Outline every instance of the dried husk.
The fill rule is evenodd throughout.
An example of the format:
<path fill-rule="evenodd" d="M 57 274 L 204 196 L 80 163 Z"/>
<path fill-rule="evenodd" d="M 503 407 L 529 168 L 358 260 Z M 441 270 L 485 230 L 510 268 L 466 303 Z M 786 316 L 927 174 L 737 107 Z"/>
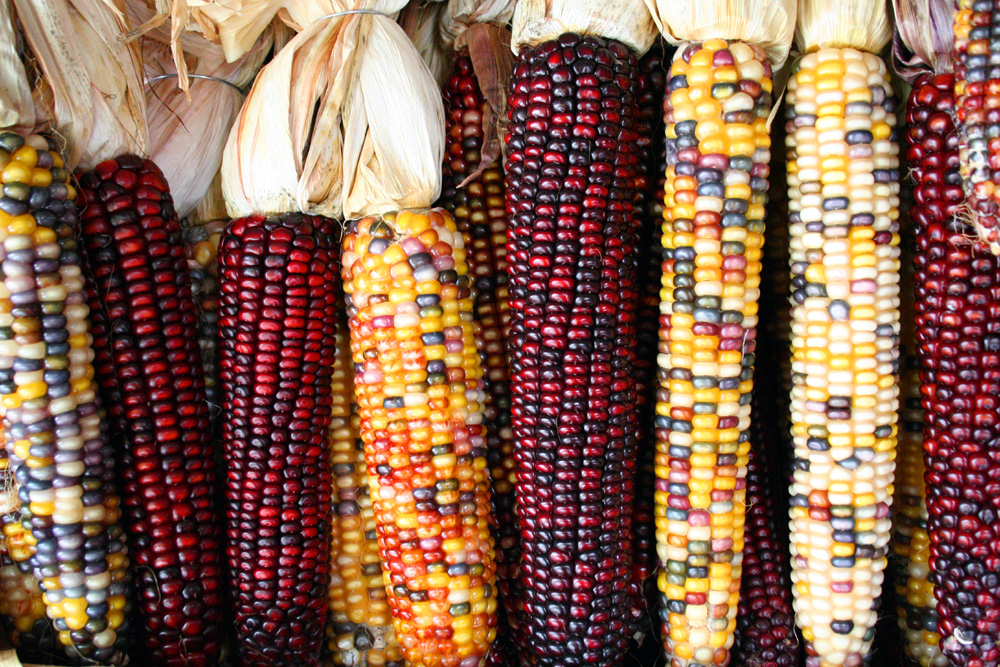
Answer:
<path fill-rule="evenodd" d="M 953 44 L 953 19 L 954 3 L 950 0 L 893 0 L 896 27 L 893 36 L 893 56 L 897 71 L 905 81 L 911 82 L 924 72 L 947 73 L 953 70 L 952 48 Z"/>
<path fill-rule="evenodd" d="M 719 39 L 744 42 L 756 45 L 764 49 L 774 70 L 779 69 L 787 58 L 794 34 L 797 11 L 796 0 L 645 0 L 655 22 L 667 40 L 676 45 L 686 42 L 699 42 L 708 39 Z"/>
<path fill-rule="evenodd" d="M 518 0 L 512 20 L 512 47 L 516 55 L 523 46 L 534 46 L 556 38 L 567 32 L 594 35 L 624 43 L 642 56 L 650 47 L 657 35 L 657 28 L 642 0 Z"/>
<path fill-rule="evenodd" d="M 440 24 L 440 33 L 445 46 L 457 50 L 466 45 L 467 39 L 463 37 L 467 29 L 474 24 L 493 24 L 500 27 L 505 27 L 510 22 L 514 12 L 515 0 L 448 0 L 445 11 Z"/>
<path fill-rule="evenodd" d="M 64 155 L 68 167 L 88 169 L 102 161 L 124 153 L 145 154 L 147 143 L 146 113 L 141 60 L 137 45 L 128 43 L 122 38 L 130 30 L 123 0 L 13 0 L 17 16 L 37 67 L 44 73 L 33 91 L 37 111 L 47 122 L 47 129 L 65 141 Z"/>
<path fill-rule="evenodd" d="M 222 188 L 222 176 L 221 168 L 211 183 L 205 195 L 194 209 L 187 217 L 187 225 L 192 227 L 203 225 L 215 220 L 229 219 Z"/>
<path fill-rule="evenodd" d="M 297 210 L 337 218 L 379 214 L 405 208 L 427 207 L 439 195 L 444 144 L 444 118 L 441 95 L 428 69 L 401 28 L 388 15 L 348 14 L 311 23 L 288 43 L 258 76 L 227 142 L 223 163 L 223 190 L 229 214 L 234 217 L 255 213 L 276 214 Z M 403 0 L 372 2 L 367 8 L 392 13 L 402 8 Z M 367 7 L 341 7 L 337 11 Z"/>
<path fill-rule="evenodd" d="M 871 53 L 879 53 L 890 40 L 892 32 L 886 0 L 799 0 L 796 34 L 796 43 L 801 51 L 807 52 L 823 48 L 851 48 Z"/>
<path fill-rule="evenodd" d="M 482 121 L 483 139 L 480 165 L 459 184 L 461 188 L 475 179 L 502 154 L 504 127 L 507 117 L 507 92 L 514 65 L 514 59 L 509 47 L 511 36 L 510 30 L 492 23 L 475 23 L 468 27 L 455 42 L 456 46 L 467 48 L 479 86 L 485 101 Z"/>
<path fill-rule="evenodd" d="M 442 85 L 449 75 L 452 62 L 452 50 L 446 47 L 439 35 L 439 27 L 446 7 L 445 3 L 438 0 L 412 0 L 400 13 L 398 22 L 412 42 L 433 75 L 438 85 Z"/>
<path fill-rule="evenodd" d="M 35 124 L 35 108 L 27 75 L 18 46 L 19 42 L 17 30 L 14 24 L 12 8 L 8 0 L 0 0 L 0 129 L 7 130 L 23 134 L 30 134 Z"/>

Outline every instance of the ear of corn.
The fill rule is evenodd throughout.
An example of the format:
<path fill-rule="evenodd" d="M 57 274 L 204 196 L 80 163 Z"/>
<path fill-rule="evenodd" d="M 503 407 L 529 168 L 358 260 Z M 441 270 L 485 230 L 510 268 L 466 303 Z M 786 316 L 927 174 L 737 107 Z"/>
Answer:
<path fill-rule="evenodd" d="M 165 180 L 153 162 L 128 155 L 101 163 L 80 178 L 81 236 L 91 288 L 91 318 L 94 328 L 97 376 L 121 450 L 125 521 L 135 572 L 144 656 L 152 665 L 212 664 L 219 659 L 223 636 L 222 544 L 220 518 L 216 509 L 214 461 L 197 330 L 197 316 L 180 228 Z"/>
<path fill-rule="evenodd" d="M 910 560 L 919 569 L 923 549 L 928 547 L 931 578 L 937 600 L 939 646 L 954 666 L 983 667 L 1000 665 L 1000 513 L 996 473 L 1000 468 L 1000 423 L 997 416 L 1000 381 L 1000 310 L 994 305 L 1000 294 L 1000 261 L 972 240 L 972 228 L 965 224 L 956 132 L 952 118 L 959 95 L 953 97 L 949 75 L 938 75 L 915 83 L 907 111 L 910 162 L 916 184 L 911 218 L 915 226 L 916 350 L 920 365 L 928 544 L 923 546 L 917 522 L 910 543 Z M 914 596 L 926 603 L 929 585 L 920 585 Z M 929 632 L 926 639 L 932 643 L 937 639 Z"/>
<path fill-rule="evenodd" d="M 663 635 L 668 658 L 678 665 L 725 665 L 730 657 L 739 594 L 744 533 L 745 475 L 749 445 L 750 412 L 770 142 L 766 124 L 771 104 L 771 69 L 761 49 L 744 43 L 713 40 L 681 46 L 670 69 L 666 109 L 667 165 L 662 243 L 664 254 L 660 313 L 660 383 L 657 406 L 656 507 Z"/>
<path fill-rule="evenodd" d="M 796 619 L 803 632 L 810 667 L 861 665 L 871 645 L 886 562 L 896 437 L 899 316 L 898 149 L 893 140 L 894 103 L 885 65 L 877 56 L 851 49 L 818 49 L 796 61 L 789 83 L 787 136 L 793 312 L 792 414 L 795 461 L 790 503 Z"/>
<path fill-rule="evenodd" d="M 402 657 L 393 630 L 378 546 L 374 511 L 371 499 L 364 453 L 359 433 L 359 421 L 354 399 L 353 365 L 347 324 L 345 320 L 338 322 L 332 382 L 330 438 L 333 487 L 333 510 L 330 557 L 329 616 L 327 623 L 327 651 L 329 664 L 348 667 L 403 667 Z"/>
<path fill-rule="evenodd" d="M 446 144 L 441 205 L 451 213 L 459 230 L 468 240 L 470 269 L 474 276 L 477 340 L 485 368 L 484 372 L 487 455 L 491 476 L 491 494 L 496 526 L 497 583 L 502 604 L 498 636 L 490 660 L 512 665 L 516 661 L 517 647 L 524 629 L 523 605 L 518 574 L 521 552 L 515 512 L 515 469 L 513 432 L 511 426 L 510 391 L 507 351 L 509 325 L 506 246 L 507 218 L 504 201 L 504 176 L 501 163 L 497 160 L 463 186 L 463 182 L 475 173 L 480 163 L 484 137 L 485 100 L 467 50 L 455 54 L 452 72 L 444 86 L 446 122 Z"/>
<path fill-rule="evenodd" d="M 508 273 L 510 277 L 512 413 L 517 467 L 517 508 L 523 552 L 521 569 L 529 646 L 523 661 L 543 665 L 619 664 L 627 647 L 631 568 L 631 522 L 638 419 L 634 367 L 636 348 L 635 316 L 639 297 L 635 284 L 636 182 L 639 154 L 635 113 L 636 57 L 624 44 L 596 37 L 565 33 L 560 38 L 520 49 L 512 79 L 507 146 Z"/>
<path fill-rule="evenodd" d="M 473 295 L 462 235 L 446 211 L 436 208 L 426 213 L 400 212 L 384 218 L 367 217 L 351 223 L 343 242 L 343 275 L 348 301 L 358 409 L 383 567 L 396 636 L 407 664 L 416 667 L 478 667 L 487 656 L 496 634 L 497 612 L 495 565 L 489 515 L 490 504 L 483 408 L 483 373 L 473 334 Z"/>
<path fill-rule="evenodd" d="M 959 153 L 962 179 L 971 218 L 980 237 L 994 254 L 1000 254 L 1000 138 L 997 131 L 1000 126 L 1000 119 L 994 101 L 1000 82 L 1000 75 L 996 75 L 994 62 L 1000 54 L 996 33 L 1000 25 L 1000 8 L 994 0 L 958 0 L 954 20 L 954 62 L 956 103 L 955 108 L 959 132 Z"/>
<path fill-rule="evenodd" d="M 192 293 L 198 308 L 198 340 L 204 369 L 206 398 L 208 402 L 210 415 L 215 422 L 219 412 L 218 363 L 218 303 L 219 299 L 217 254 L 222 233 L 227 223 L 223 220 L 216 220 L 203 225 L 184 228 L 183 233 L 189 252 L 188 262 L 192 283 Z"/>
<path fill-rule="evenodd" d="M 255 216 L 231 221 L 222 236 L 219 253 L 220 305 L 220 381 L 222 389 L 222 441 L 227 470 L 226 492 L 227 549 L 237 632 L 236 654 L 241 665 L 249 667 L 289 664 L 305 667 L 317 665 L 326 621 L 328 603 L 331 487 L 329 439 L 332 377 L 339 287 L 334 223 L 324 218 L 290 213 L 278 218 Z"/>
<path fill-rule="evenodd" d="M 0 179 L 4 184 L 0 205 L 0 405 L 8 457 L 18 489 L 21 519 L 35 546 L 27 561 L 43 592 L 48 617 L 68 658 L 75 662 L 97 662 L 109 665 L 124 662 L 127 603 L 125 593 L 127 560 L 118 527 L 118 501 L 112 489 L 114 454 L 104 433 L 93 376 L 91 339 L 87 322 L 88 312 L 76 241 L 75 193 L 61 159 L 41 136 L 0 135 Z"/>

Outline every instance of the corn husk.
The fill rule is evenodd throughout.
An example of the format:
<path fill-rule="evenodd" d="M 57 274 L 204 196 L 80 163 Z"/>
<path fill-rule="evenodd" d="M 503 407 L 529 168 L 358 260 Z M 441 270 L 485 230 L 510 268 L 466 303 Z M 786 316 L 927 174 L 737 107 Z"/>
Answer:
<path fill-rule="evenodd" d="M 201 226 L 215 220 L 229 219 L 222 188 L 222 174 L 220 170 L 210 184 L 205 195 L 194 209 L 187 215 L 187 226 Z"/>
<path fill-rule="evenodd" d="M 922 73 L 929 71 L 937 73 L 951 72 L 953 68 L 953 18 L 954 4 L 949 0 L 893 0 L 896 29 L 893 34 L 893 56 L 897 71 L 906 81 L 911 82 Z"/>
<path fill-rule="evenodd" d="M 19 50 L 20 41 L 13 19 L 13 12 L 9 0 L 0 0 L 0 129 L 12 131 L 23 134 L 31 133 L 35 124 L 35 110 L 30 87 L 21 54 Z"/>
<path fill-rule="evenodd" d="M 68 167 L 88 169 L 104 160 L 125 153 L 146 154 L 147 132 L 141 60 L 137 45 L 128 43 L 122 38 L 130 29 L 122 0 L 14 0 L 14 6 L 34 63 L 45 75 L 36 84 L 34 95 L 36 110 L 47 122 L 46 128 L 65 142 L 64 156 Z"/>
<path fill-rule="evenodd" d="M 891 38 L 892 30 L 886 0 L 799 0 L 795 42 L 801 51 L 807 52 L 823 48 L 850 48 L 877 54 L 884 48 Z"/>
<path fill-rule="evenodd" d="M 313 22 L 295 36 L 259 74 L 227 142 L 223 163 L 223 190 L 229 214 L 234 217 L 254 213 L 277 214 L 295 210 L 332 217 L 353 217 L 428 206 L 439 194 L 444 145 L 444 117 L 441 96 L 430 72 L 401 28 L 387 15 L 349 14 Z M 405 0 L 379 0 L 368 7 L 389 14 L 401 9 Z"/>
<path fill-rule="evenodd" d="M 173 38 L 166 23 L 149 30 L 140 40 L 148 86 L 146 90 L 147 111 L 150 130 L 149 157 L 161 168 L 171 188 L 175 207 L 180 218 L 187 217 L 206 195 L 213 176 L 219 172 L 226 140 L 244 99 L 241 88 L 249 85 L 271 50 L 274 31 L 267 29 L 251 50 L 235 63 L 227 63 L 221 47 L 194 33 L 184 33 L 179 37 L 185 54 L 185 69 L 196 77 L 211 77 L 211 79 L 191 78 L 188 92 L 181 89 L 174 67 Z M 134 22 L 139 23 L 150 19 L 151 11 L 142 4 L 134 2 L 128 7 Z"/>
<path fill-rule="evenodd" d="M 793 40 L 797 11 L 796 0 L 645 0 L 657 26 L 668 41 L 676 45 L 686 42 L 699 42 L 708 39 L 736 40 L 756 45 L 764 49 L 774 69 L 779 69 L 787 58 Z"/>
<path fill-rule="evenodd" d="M 467 44 L 467 39 L 464 35 L 468 28 L 475 24 L 492 24 L 503 28 L 510 22 L 514 12 L 515 0 L 448 0 L 440 25 L 440 33 L 445 46 L 458 50 Z"/>
<path fill-rule="evenodd" d="M 399 15 L 398 22 L 412 42 L 439 85 L 443 84 L 449 75 L 452 62 L 452 50 L 447 48 L 440 37 L 439 27 L 447 5 L 439 0 L 412 0 Z"/>
<path fill-rule="evenodd" d="M 657 35 L 657 29 L 642 0 L 518 0 L 512 21 L 512 47 L 516 55 L 522 46 L 534 46 L 569 32 L 594 35 L 621 42 L 635 50 L 640 57 L 650 48 Z"/>

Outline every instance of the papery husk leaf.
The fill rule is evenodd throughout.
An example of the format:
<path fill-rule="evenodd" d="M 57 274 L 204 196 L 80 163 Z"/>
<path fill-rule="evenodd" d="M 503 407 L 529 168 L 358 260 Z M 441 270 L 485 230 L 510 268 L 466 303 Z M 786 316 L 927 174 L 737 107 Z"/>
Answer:
<path fill-rule="evenodd" d="M 740 41 L 756 45 L 764 49 L 774 69 L 780 68 L 787 58 L 793 40 L 797 11 L 797 0 L 645 0 L 655 22 L 666 39 L 673 44 L 677 45 L 687 42 L 699 42 L 709 39 L 721 39 L 731 41 Z"/>
<path fill-rule="evenodd" d="M 420 0 L 412 0 L 399 14 L 398 22 L 412 42 L 433 75 L 438 85 L 442 85 L 449 75 L 452 62 L 452 52 L 441 40 L 439 27 L 447 5 L 439 0 L 424 1 Z"/>
<path fill-rule="evenodd" d="M 611 39 L 624 43 L 641 56 L 650 48 L 657 35 L 657 28 L 642 0 L 518 0 L 512 20 L 512 47 L 516 55 L 523 46 L 533 46 L 557 38 L 563 33 L 572 32 Z"/>
<path fill-rule="evenodd" d="M 444 147 L 444 118 L 440 93 L 428 69 L 405 34 L 389 17 L 369 14 L 351 14 L 312 23 L 292 39 L 259 74 L 227 142 L 223 163 L 223 190 L 231 217 L 255 213 L 276 214 L 296 210 L 335 218 L 385 212 L 405 207 L 429 206 L 440 190 L 440 168 Z"/>
<path fill-rule="evenodd" d="M 18 47 L 19 41 L 17 31 L 13 18 L 13 9 L 8 0 L 0 0 L 0 129 L 26 135 L 31 132 L 35 124 L 35 108 L 27 75 Z"/>
<path fill-rule="evenodd" d="M 213 179 L 205 195 L 194 209 L 187 216 L 187 226 L 200 226 L 216 220 L 228 219 L 228 214 L 222 190 L 222 176 L 220 170 Z"/>
<path fill-rule="evenodd" d="M 891 38 L 892 30 L 886 0 L 799 0 L 796 34 L 796 43 L 801 51 L 807 52 L 822 48 L 850 48 L 877 54 L 884 48 Z"/>
<path fill-rule="evenodd" d="M 503 147 L 501 123 L 505 123 L 507 116 L 507 91 L 515 60 L 509 48 L 511 32 L 507 29 L 491 23 L 474 23 L 459 35 L 456 45 L 467 46 L 474 71 L 486 103 L 482 120 L 483 134 L 480 165 L 458 186 L 462 187 L 475 179 L 500 156 Z"/>
<path fill-rule="evenodd" d="M 440 24 L 440 30 L 445 46 L 458 50 L 467 43 L 462 37 L 465 32 L 471 25 L 487 23 L 503 27 L 510 22 L 514 12 L 515 0 L 448 0 L 446 9 Z"/>
<path fill-rule="evenodd" d="M 924 72 L 946 73 L 953 71 L 953 21 L 954 3 L 950 0 L 893 0 L 895 20 L 895 30 L 893 34 L 893 55 L 897 71 L 906 81 L 911 82 Z"/>
<path fill-rule="evenodd" d="M 141 61 L 137 44 L 124 41 L 124 35 L 130 30 L 122 0 L 13 0 L 24 35 L 44 78 L 35 85 L 34 96 L 37 110 L 44 114 L 49 130 L 65 141 L 64 155 L 68 169 L 89 169 L 104 160 L 126 153 L 145 154 L 147 143 L 146 113 Z"/>

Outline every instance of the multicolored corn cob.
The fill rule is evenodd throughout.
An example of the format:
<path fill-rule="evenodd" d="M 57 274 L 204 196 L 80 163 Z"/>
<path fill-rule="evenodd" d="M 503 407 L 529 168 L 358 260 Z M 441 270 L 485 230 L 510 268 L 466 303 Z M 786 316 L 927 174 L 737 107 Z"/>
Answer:
<path fill-rule="evenodd" d="M 896 439 L 899 318 L 899 159 L 893 135 L 895 105 L 885 63 L 876 56 L 853 49 L 822 48 L 797 60 L 788 84 L 786 131 L 793 311 L 792 336 L 792 433 L 795 446 L 790 509 L 796 618 L 805 639 L 808 667 L 842 667 L 862 665 L 873 638 L 887 554 Z"/>
<path fill-rule="evenodd" d="M 512 412 L 517 466 L 516 499 L 522 547 L 521 579 L 524 587 L 528 645 L 522 660 L 540 666 L 619 665 L 627 647 L 632 551 L 632 517 L 638 422 L 635 376 L 637 290 L 635 283 L 635 242 L 639 221 L 636 190 L 640 152 L 636 130 L 637 57 L 623 43 L 567 32 L 554 40 L 521 48 L 513 73 L 508 115 L 506 200 L 509 221 L 508 240 Z"/>
<path fill-rule="evenodd" d="M 781 441 L 776 436 L 774 426 L 777 417 L 772 392 L 758 391 L 754 393 L 750 433 L 751 445 L 747 464 L 746 521 L 742 576 L 734 644 L 732 652 L 732 664 L 744 667 L 798 667 L 800 648 L 795 630 L 789 557 L 786 540 L 788 535 L 784 519 L 787 515 L 787 488 L 778 481 L 786 477 L 780 457 Z"/>
<path fill-rule="evenodd" d="M 175 666 L 212 665 L 219 660 L 223 637 L 223 584 L 221 523 L 214 496 L 215 480 L 214 462 L 197 329 L 197 315 L 179 222 L 163 174 L 151 161 L 128 155 L 103 162 L 80 178 L 79 205 L 94 341 L 96 374 L 120 450 L 125 521 L 133 563 L 144 658 L 151 665 Z"/>
<path fill-rule="evenodd" d="M 637 133 L 640 158 L 636 184 L 636 210 L 640 218 L 636 246 L 636 281 L 640 295 L 637 316 L 637 350 L 634 366 L 638 415 L 637 445 L 638 449 L 634 504 L 632 514 L 632 554 L 630 636 L 641 644 L 644 636 L 650 629 L 655 607 L 656 572 L 657 564 L 655 529 L 655 438 L 653 430 L 656 399 L 656 352 L 658 343 L 659 296 L 661 273 L 660 227 L 662 223 L 663 199 L 655 199 L 665 174 L 664 157 L 665 153 L 663 109 L 666 84 L 666 71 L 663 48 L 657 43 L 639 62 L 636 87 Z"/>
<path fill-rule="evenodd" d="M 475 174 L 480 163 L 484 137 L 485 100 L 466 50 L 455 55 L 452 73 L 443 88 L 446 116 L 446 148 L 440 205 L 451 213 L 459 230 L 468 240 L 470 252 L 468 259 L 474 279 L 477 339 L 485 368 L 487 458 L 490 470 L 493 509 L 497 524 L 495 534 L 499 596 L 502 603 L 498 636 L 491 655 L 491 663 L 513 665 L 516 658 L 518 639 L 524 630 L 523 596 L 518 578 L 521 549 L 515 513 L 515 469 L 513 432 L 511 426 L 510 390 L 507 346 L 509 334 L 508 285 L 506 250 L 507 218 L 504 201 L 504 176 L 501 163 L 497 160 L 463 186 L 466 179 Z"/>
<path fill-rule="evenodd" d="M 327 664 L 348 667 L 403 667 L 402 657 L 392 627 L 386 588 L 379 555 L 374 511 L 371 499 L 364 453 L 359 433 L 359 420 L 354 400 L 353 365 L 347 323 L 345 319 L 338 322 L 332 380 L 330 440 L 333 487 L 333 510 L 330 553 L 329 615 L 327 621 Z"/>
<path fill-rule="evenodd" d="M 926 77 L 914 85 L 907 112 L 909 148 L 908 157 L 916 184 L 910 216 L 915 227 L 916 349 L 921 367 L 927 522 L 931 579 L 937 603 L 939 646 L 952 664 L 973 667 L 996 667 L 1000 662 L 1000 445 L 1000 308 L 1000 260 L 974 241 L 971 226 L 965 223 L 958 153 L 959 140 L 953 120 L 956 98 L 952 93 L 950 74 Z M 911 560 L 920 557 L 920 540 L 911 543 Z"/>
<path fill-rule="evenodd" d="M 0 408 L 9 462 L 18 488 L 22 528 L 31 534 L 35 549 L 27 561 L 43 592 L 48 617 L 68 658 L 74 662 L 97 662 L 108 665 L 123 663 L 128 609 L 125 594 L 127 559 L 117 522 L 119 511 L 113 488 L 114 453 L 104 434 L 92 366 L 94 355 L 87 323 L 88 311 L 76 239 L 75 191 L 60 157 L 43 137 L 1 133 L 0 138 L 0 274 Z"/>
<path fill-rule="evenodd" d="M 995 99 L 1000 91 L 1000 76 L 996 72 L 995 62 L 1000 55 L 1000 43 L 997 32 L 1000 27 L 1000 3 L 996 0 L 957 0 L 957 10 L 954 15 L 954 56 L 955 110 L 959 135 L 959 151 L 962 181 L 972 222 L 980 237 L 993 254 L 1000 254 L 1000 133 L 1000 110 Z"/>
<path fill-rule="evenodd" d="M 381 218 L 368 217 L 352 222 L 343 241 L 343 275 L 348 304 L 358 412 L 377 527 L 379 546 L 396 636 L 407 664 L 413 667 L 476 667 L 482 665 L 496 636 L 497 608 L 493 542 L 490 530 L 490 485 L 483 414 L 483 372 L 474 337 L 472 281 L 466 259 L 463 236 L 445 210 L 435 208 L 423 214 L 404 211 Z"/>
<path fill-rule="evenodd" d="M 656 411 L 657 533 L 660 568 L 661 616 L 667 657 L 676 667 L 726 665 L 733 642 L 741 576 L 750 413 L 770 142 L 766 121 L 771 109 L 771 67 L 761 49 L 744 43 L 710 40 L 680 47 L 670 69 L 665 110 L 668 164 L 666 172 L 660 329 L 659 382 Z"/>
<path fill-rule="evenodd" d="M 227 223 L 225 220 L 216 220 L 203 225 L 183 228 L 183 234 L 188 250 L 188 264 L 192 281 L 192 292 L 198 308 L 198 337 L 205 377 L 205 389 L 210 415 L 214 419 L 218 415 L 220 401 L 218 383 L 218 304 L 219 300 L 217 255 L 222 233 Z"/>
<path fill-rule="evenodd" d="M 318 665 L 328 606 L 331 491 L 329 438 L 332 376 L 339 290 L 336 229 L 329 219 L 299 214 L 276 217 L 252 216 L 231 221 L 222 236 L 219 253 L 220 307 L 220 382 L 222 389 L 222 439 L 227 469 L 226 492 L 229 566 L 237 632 L 236 658 L 243 667 L 310 666 Z"/>

